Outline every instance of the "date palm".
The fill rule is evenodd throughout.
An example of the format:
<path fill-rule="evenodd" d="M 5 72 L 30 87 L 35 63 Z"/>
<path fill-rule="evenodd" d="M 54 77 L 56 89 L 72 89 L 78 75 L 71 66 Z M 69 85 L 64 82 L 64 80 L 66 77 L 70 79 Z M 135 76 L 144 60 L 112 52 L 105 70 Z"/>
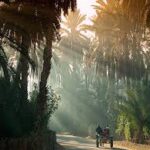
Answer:
<path fill-rule="evenodd" d="M 131 18 L 126 14 L 125 10 L 122 9 L 122 6 L 119 1 L 111 0 L 107 1 L 107 3 L 106 3 L 103 0 L 97 1 L 97 6 L 96 4 L 95 8 L 97 11 L 97 15 L 95 19 L 93 19 L 93 24 L 94 25 L 89 28 L 94 31 L 96 35 L 98 40 L 98 44 L 97 49 L 93 54 L 97 56 L 95 58 L 98 63 L 97 64 L 101 72 L 101 63 L 102 61 L 105 67 L 104 71 L 111 77 L 111 76 L 115 76 L 114 72 L 116 73 L 118 78 L 122 77 L 124 78 L 128 77 L 131 78 L 138 79 L 142 77 L 146 71 L 145 64 L 144 66 L 144 61 L 145 55 L 142 53 L 143 49 L 142 51 L 141 41 L 143 41 L 143 35 L 145 31 L 145 25 L 141 26 L 134 23 L 133 23 Z"/>
<path fill-rule="evenodd" d="M 68 16 L 65 17 L 62 23 L 62 27 L 63 26 L 61 30 L 62 35 L 62 39 L 60 43 L 60 47 L 64 47 L 64 51 L 63 49 L 64 55 L 69 55 L 68 58 L 70 58 L 71 61 L 73 57 L 74 58 L 77 59 L 74 61 L 80 60 L 82 58 L 83 52 L 82 53 L 83 47 L 85 47 L 86 46 L 87 38 L 84 34 L 82 34 L 84 23 L 86 16 L 81 14 L 80 11 L 81 10 L 78 10 L 74 12 L 69 12 Z"/>
<path fill-rule="evenodd" d="M 8 83 L 10 82 L 10 75 L 9 72 L 10 74 L 8 67 L 7 63 L 8 65 L 8 60 L 4 50 L 2 46 L 0 46 L 0 65 L 2 68 L 4 75 L 5 78 Z"/>
<path fill-rule="evenodd" d="M 72 72 L 70 78 L 73 81 L 75 77 L 75 73 L 76 75 L 76 77 L 81 75 L 82 78 L 83 74 L 81 72 L 83 71 L 81 65 L 83 62 L 83 58 L 84 54 L 83 50 L 87 50 L 89 47 L 89 42 L 90 44 L 88 37 L 87 38 L 85 34 L 83 34 L 86 17 L 86 16 L 81 14 L 79 9 L 74 12 L 69 12 L 69 14 L 63 19 L 62 24 L 61 32 L 62 38 L 57 48 L 58 51 L 61 52 L 62 58 L 63 58 L 61 64 L 62 64 L 62 69 L 64 64 L 66 67 L 67 65 L 65 61 L 67 60 L 68 65 L 68 68 L 66 74 L 65 76 L 64 68 L 60 73 L 62 77 L 63 74 L 64 76 L 62 79 L 64 80 L 64 84 L 66 84 L 65 79 L 66 81 L 66 75 L 68 75 L 68 70 L 70 73 L 70 71 Z"/>
<path fill-rule="evenodd" d="M 1 30 L 5 24 L 7 27 L 4 34 L 5 36 L 7 32 L 7 38 L 12 38 L 13 42 L 14 41 L 18 43 L 16 44 L 22 48 L 20 51 L 26 56 L 30 55 L 29 54 L 29 50 L 34 44 L 34 47 L 42 42 L 46 45 L 43 51 L 43 68 L 41 73 L 41 77 L 39 87 L 39 94 L 37 98 L 37 109 L 38 123 L 38 127 L 42 129 L 43 125 L 42 119 L 46 112 L 45 111 L 47 99 L 47 80 L 49 76 L 51 67 L 51 63 L 50 61 L 52 57 L 52 41 L 57 38 L 59 27 L 60 29 L 60 18 L 62 10 L 66 15 L 68 12 L 69 7 L 73 10 L 74 10 L 76 6 L 76 0 L 66 0 L 62 1 L 56 0 L 49 1 L 51 0 L 35 0 L 31 1 L 27 0 L 16 0 L 12 2 L 9 2 L 9 0 L 5 0 L 2 2 L 9 3 L 9 5 L 3 4 L 1 4 L 0 17 L 1 25 Z M 27 98 L 27 88 L 28 68 L 29 68 L 26 60 L 25 57 L 20 57 L 20 62 L 21 62 L 18 66 L 18 70 L 21 70 L 22 78 L 22 83 Z M 18 32 L 18 28 L 20 29 Z"/>
<path fill-rule="evenodd" d="M 150 2 L 147 0 L 137 0 L 139 1 L 135 0 L 120 0 L 120 4 L 121 4 L 124 10 L 128 15 L 133 22 L 134 23 L 139 23 L 140 25 L 144 23 L 144 24 L 149 22 L 150 9 Z M 148 22 L 146 22 L 147 20 Z"/>

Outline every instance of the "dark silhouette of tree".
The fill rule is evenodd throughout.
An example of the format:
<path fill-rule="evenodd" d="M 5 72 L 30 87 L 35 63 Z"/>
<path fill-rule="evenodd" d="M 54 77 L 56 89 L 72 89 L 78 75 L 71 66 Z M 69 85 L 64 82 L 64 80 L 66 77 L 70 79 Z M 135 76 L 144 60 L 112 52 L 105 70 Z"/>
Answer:
<path fill-rule="evenodd" d="M 24 98 L 27 98 L 27 88 L 28 82 L 27 82 L 29 66 L 25 57 L 29 57 L 29 50 L 32 46 L 36 47 L 36 44 L 40 44 L 42 41 L 45 45 L 43 53 L 43 66 L 39 86 L 39 93 L 37 99 L 37 111 L 38 121 L 37 125 L 39 129 L 44 127 L 42 119 L 45 114 L 47 99 L 47 80 L 49 76 L 51 67 L 52 49 L 52 41 L 57 39 L 58 35 L 58 31 L 60 27 L 60 20 L 61 12 L 64 12 L 65 16 L 68 12 L 69 7 L 74 11 L 76 7 L 76 0 L 66 0 L 62 1 L 58 0 L 31 0 L 33 1 L 25 0 L 16 0 L 12 2 L 7 1 L 3 0 L 7 4 L 1 4 L 1 11 L 0 15 L 1 29 L 5 28 L 2 35 L 14 43 L 16 43 L 18 49 L 22 52 L 21 55 L 24 54 L 20 58 L 17 69 L 18 73 L 18 78 L 21 78 L 21 83 L 24 94 L 23 93 Z"/>

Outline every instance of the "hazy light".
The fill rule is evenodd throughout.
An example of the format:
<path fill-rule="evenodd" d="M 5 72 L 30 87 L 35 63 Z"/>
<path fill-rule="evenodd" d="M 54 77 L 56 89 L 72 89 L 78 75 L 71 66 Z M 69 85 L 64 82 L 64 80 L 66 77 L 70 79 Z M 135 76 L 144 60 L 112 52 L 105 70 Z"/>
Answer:
<path fill-rule="evenodd" d="M 95 2 L 95 0 L 78 0 L 77 3 L 78 8 L 80 9 L 82 14 L 85 14 L 89 17 L 93 16 L 95 13 L 94 8 L 93 10 L 92 6 Z"/>

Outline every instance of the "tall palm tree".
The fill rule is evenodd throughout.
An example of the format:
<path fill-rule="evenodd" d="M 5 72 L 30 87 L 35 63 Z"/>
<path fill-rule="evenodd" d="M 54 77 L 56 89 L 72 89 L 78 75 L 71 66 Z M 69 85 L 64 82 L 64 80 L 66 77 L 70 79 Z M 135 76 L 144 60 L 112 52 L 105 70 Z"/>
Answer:
<path fill-rule="evenodd" d="M 142 24 L 144 23 L 145 25 L 146 21 L 148 21 L 148 17 L 150 13 L 150 2 L 147 0 L 137 0 L 139 1 L 133 0 L 120 0 L 120 4 L 122 5 L 124 10 L 128 15 L 133 22 L 133 23 L 137 23 L 141 25 Z"/>
<path fill-rule="evenodd" d="M 77 58 L 82 58 L 83 52 L 82 52 L 84 47 L 85 48 L 87 44 L 87 40 L 88 40 L 86 36 L 82 33 L 84 24 L 85 24 L 84 22 L 86 18 L 86 16 L 81 14 L 79 9 L 74 12 L 69 12 L 68 16 L 65 17 L 62 23 L 62 27 L 63 26 L 61 30 L 62 35 L 62 39 L 60 43 L 60 47 L 62 45 L 64 48 L 64 55 L 68 54 L 71 60 L 72 60 L 73 56 L 74 58 L 80 60 Z"/>
<path fill-rule="evenodd" d="M 81 72 L 83 71 L 83 67 L 81 67 L 82 62 L 83 64 L 83 60 L 84 52 L 82 51 L 86 51 L 89 49 L 90 41 L 88 37 L 87 38 L 85 34 L 82 33 L 85 31 L 84 28 L 85 24 L 86 16 L 81 14 L 79 9 L 74 12 L 69 12 L 68 16 L 66 16 L 62 22 L 62 27 L 61 32 L 62 38 L 57 48 L 61 52 L 63 59 L 63 61 L 66 60 L 71 64 L 72 69 L 71 69 L 69 65 L 68 66 L 68 70 L 72 70 L 72 79 L 73 81 L 73 74 L 77 74 L 76 73 L 82 77 L 83 77 L 83 73 L 81 76 Z M 62 71 L 62 75 L 64 72 L 64 68 Z M 62 64 L 65 65 L 66 65 L 64 61 Z"/>
<path fill-rule="evenodd" d="M 20 45 L 23 41 L 23 46 L 20 48 L 24 47 L 24 52 L 21 48 L 22 53 L 24 53 L 24 55 L 29 55 L 28 53 L 28 49 L 31 48 L 31 42 L 35 45 L 41 43 L 39 42 L 44 42 L 46 46 L 45 47 L 43 53 L 43 68 L 41 74 L 41 78 L 39 86 L 39 94 L 37 98 L 37 113 L 39 121 L 38 122 L 38 127 L 41 128 L 43 127 L 42 120 L 43 114 L 45 114 L 45 110 L 47 101 L 47 80 L 49 76 L 51 67 L 51 65 L 50 61 L 52 57 L 52 41 L 56 38 L 58 31 L 60 27 L 60 18 L 62 10 L 66 15 L 68 13 L 68 9 L 70 8 L 75 11 L 76 4 L 76 0 L 66 0 L 62 1 L 56 0 L 48 1 L 50 0 L 35 0 L 31 1 L 27 0 L 16 0 L 13 2 L 9 2 L 9 0 L 3 0 L 3 2 L 8 3 L 10 4 L 8 5 L 4 5 L 6 4 L 1 5 L 1 10 L 0 17 L 2 28 L 4 24 L 9 25 L 7 24 L 11 24 L 11 27 L 9 27 L 9 31 L 14 31 L 14 27 L 18 27 L 26 33 L 25 37 L 29 37 L 24 41 L 23 34 L 19 32 L 20 36 L 15 36 L 15 34 L 13 34 L 13 41 L 17 41 L 17 45 Z M 24 85 L 24 88 L 27 94 L 27 85 L 28 67 L 27 63 L 24 58 L 20 59 L 23 61 L 22 65 L 24 68 L 24 70 L 22 70 L 22 81 Z"/>
<path fill-rule="evenodd" d="M 98 44 L 97 49 L 93 54 L 95 55 L 96 53 L 96 58 L 95 58 L 98 63 L 96 64 L 101 64 L 102 61 L 105 67 L 106 67 L 105 71 L 110 77 L 113 76 L 114 78 L 117 73 L 117 77 L 130 78 L 138 79 L 142 77 L 146 71 L 145 65 L 144 62 L 145 57 L 142 51 L 141 41 L 143 41 L 143 34 L 145 33 L 144 26 L 137 26 L 137 24 L 133 23 L 129 16 L 126 13 L 122 8 L 122 6 L 119 1 L 111 0 L 107 2 L 107 3 L 102 0 L 98 0 L 96 5 L 95 8 L 97 11 L 97 15 L 95 19 L 93 19 L 93 24 L 94 25 L 89 28 L 94 31 L 96 34 L 98 40 Z"/>
<path fill-rule="evenodd" d="M 75 69 L 78 63 L 78 74 L 80 74 L 80 77 L 83 81 L 86 89 L 87 91 L 89 87 L 92 82 L 91 83 L 92 78 L 93 74 L 92 76 L 90 69 L 91 69 L 93 68 L 88 66 L 87 68 L 87 58 L 86 60 L 89 51 L 91 47 L 91 39 L 88 35 L 86 32 L 86 34 L 83 32 L 87 31 L 85 30 L 85 26 L 87 25 L 85 21 L 86 21 L 86 17 L 85 15 L 81 15 L 80 12 L 76 12 L 76 14 L 72 14 L 67 18 L 68 20 L 67 24 L 66 24 L 70 30 L 70 34 L 68 34 L 68 36 L 71 42 L 69 43 L 73 43 L 73 47 L 72 48 L 74 52 L 74 48 L 77 55 L 74 56 L 75 58 L 76 66 L 74 66 Z M 81 66 L 82 63 L 82 68 Z M 74 38 L 71 38 L 72 37 Z"/>

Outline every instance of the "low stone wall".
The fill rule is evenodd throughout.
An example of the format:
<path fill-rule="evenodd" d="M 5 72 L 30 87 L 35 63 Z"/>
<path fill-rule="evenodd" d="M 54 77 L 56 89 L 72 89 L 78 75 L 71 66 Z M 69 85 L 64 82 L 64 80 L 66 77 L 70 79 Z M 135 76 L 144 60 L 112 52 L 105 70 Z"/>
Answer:
<path fill-rule="evenodd" d="M 43 135 L 30 137 L 26 138 L 19 138 L 13 139 L 15 138 L 10 138 L 0 139 L 0 150 L 55 150 L 56 144 L 56 136 L 55 132 L 50 131 L 50 132 Z"/>

